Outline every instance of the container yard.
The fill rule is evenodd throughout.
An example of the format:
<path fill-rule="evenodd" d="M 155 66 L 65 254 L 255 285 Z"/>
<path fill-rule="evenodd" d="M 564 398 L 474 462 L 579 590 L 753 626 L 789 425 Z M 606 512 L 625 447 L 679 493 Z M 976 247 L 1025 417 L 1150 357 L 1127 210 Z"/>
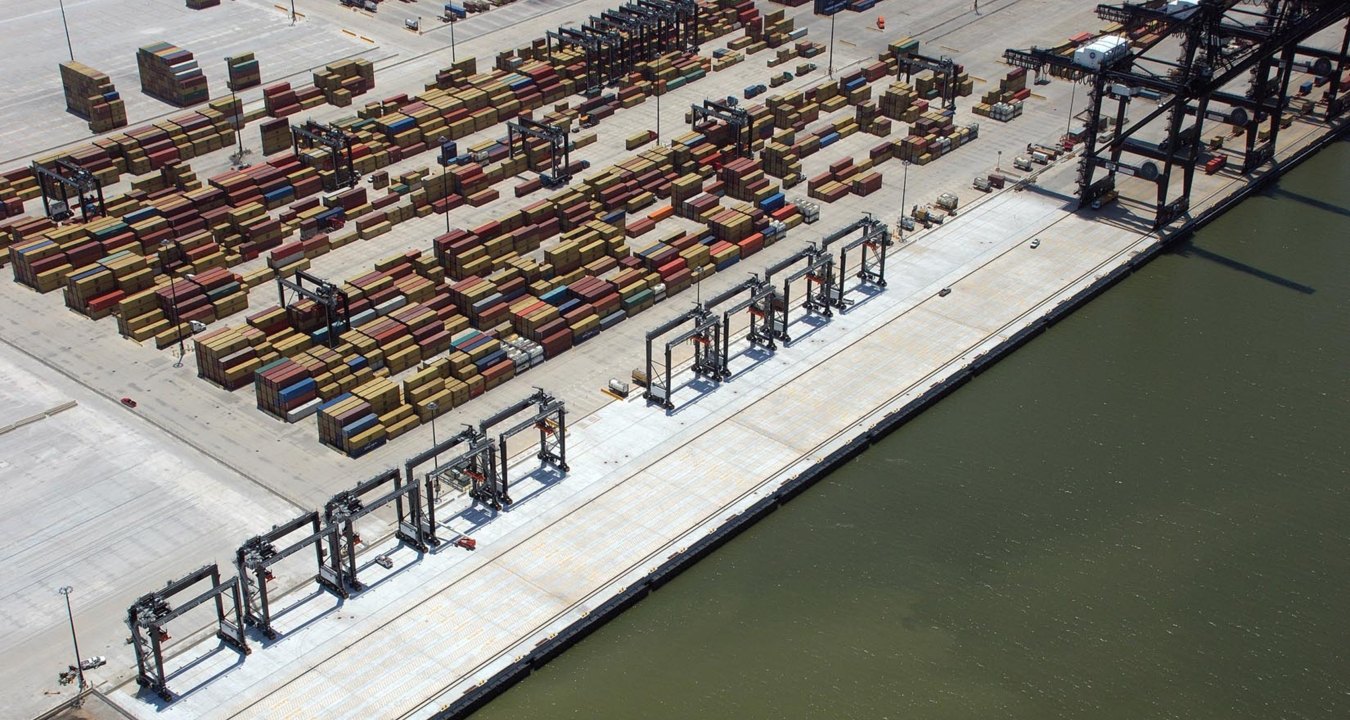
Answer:
<path fill-rule="evenodd" d="M 1254 26 L 1231 1 L 1096 7 L 1003 0 L 974 10 L 965 2 L 554 1 L 466 4 L 298 0 L 293 10 L 257 0 L 166 5 L 151 32 L 102 1 L 68 14 L 69 48 L 57 12 L 0 16 L 51 40 L 7 104 L 0 178 L 1 365 L 9 379 L 0 439 L 10 494 L 3 521 L 23 546 L 6 564 L 5 609 L 21 630 L 5 634 L 5 716 L 36 717 L 85 691 L 131 717 L 461 717 L 794 493 L 874 436 L 905 420 L 1343 130 L 1350 26 L 1340 3 L 1292 2 L 1274 26 Z M 81 652 L 108 660 L 70 684 L 51 679 L 71 664 L 67 619 L 48 595 L 69 584 Z"/>

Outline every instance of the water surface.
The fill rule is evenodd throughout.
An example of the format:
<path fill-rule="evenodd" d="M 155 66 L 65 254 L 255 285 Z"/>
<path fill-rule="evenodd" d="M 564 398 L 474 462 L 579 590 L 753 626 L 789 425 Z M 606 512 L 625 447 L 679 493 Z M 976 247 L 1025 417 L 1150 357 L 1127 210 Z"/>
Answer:
<path fill-rule="evenodd" d="M 1242 204 L 1177 252 L 1161 257 L 703 561 L 477 713 L 474 720 L 504 718 L 1103 718 L 1350 718 L 1350 188 L 1350 143 L 1341 142 L 1308 161 L 1269 192 Z"/>

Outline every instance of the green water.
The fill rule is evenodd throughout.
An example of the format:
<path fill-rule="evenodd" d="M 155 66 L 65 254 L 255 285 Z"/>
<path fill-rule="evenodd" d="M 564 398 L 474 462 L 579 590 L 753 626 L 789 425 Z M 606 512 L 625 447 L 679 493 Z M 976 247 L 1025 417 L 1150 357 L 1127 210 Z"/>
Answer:
<path fill-rule="evenodd" d="M 1350 260 L 1350 143 L 1342 142 L 1307 162 L 1269 193 L 1250 200 L 1206 229 L 1183 251 L 1160 258 L 669 584 L 477 713 L 474 720 L 504 718 L 1179 718 L 1350 718 Z"/>

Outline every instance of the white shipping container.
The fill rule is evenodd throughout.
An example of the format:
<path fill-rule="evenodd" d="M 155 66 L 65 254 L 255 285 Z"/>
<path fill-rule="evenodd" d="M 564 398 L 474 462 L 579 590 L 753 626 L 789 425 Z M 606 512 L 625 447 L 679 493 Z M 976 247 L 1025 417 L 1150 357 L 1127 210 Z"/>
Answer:
<path fill-rule="evenodd" d="M 1198 9 L 1198 0 L 1169 0 L 1164 11 L 1169 15 L 1182 19 L 1188 18 L 1192 14 Z"/>
<path fill-rule="evenodd" d="M 1074 62 L 1081 66 L 1095 70 L 1113 62 L 1128 54 L 1129 46 L 1127 39 L 1117 36 L 1103 36 L 1084 46 L 1077 49 L 1074 54 Z"/>
<path fill-rule="evenodd" d="M 320 405 L 324 401 L 320 398 L 316 398 L 297 407 L 286 414 L 286 422 L 293 423 L 316 413 Z"/>

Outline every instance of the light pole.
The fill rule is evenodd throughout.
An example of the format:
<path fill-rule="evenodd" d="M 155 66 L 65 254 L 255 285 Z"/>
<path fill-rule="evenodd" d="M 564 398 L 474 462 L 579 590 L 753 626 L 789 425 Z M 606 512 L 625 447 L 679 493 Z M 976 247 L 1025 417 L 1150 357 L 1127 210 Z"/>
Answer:
<path fill-rule="evenodd" d="M 242 165 L 242 159 L 244 154 L 242 140 L 241 110 L 242 106 L 237 98 L 236 89 L 232 80 L 228 85 L 230 85 L 232 106 L 234 110 L 234 126 L 237 138 L 237 155 L 238 163 Z M 225 60 L 228 68 L 231 58 L 226 56 Z M 292 8 L 292 22 L 294 22 L 294 8 Z"/>
<path fill-rule="evenodd" d="M 1066 137 L 1071 131 L 1073 116 L 1073 110 L 1074 100 L 1076 96 L 1076 92 L 1077 82 L 1072 82 L 1071 97 L 1069 107 L 1069 113 L 1068 120 L 1066 124 Z"/>
<path fill-rule="evenodd" d="M 450 193 L 448 191 L 448 158 L 444 157 L 444 148 L 447 141 L 446 136 L 439 136 L 437 141 L 441 148 L 442 180 L 443 189 L 446 193 L 445 198 L 447 200 L 444 214 L 446 227 L 444 231 L 448 234 L 450 231 L 450 220 L 448 202 L 448 197 Z"/>
<path fill-rule="evenodd" d="M 1001 158 L 1002 150 L 997 150 L 996 172 L 1001 172 Z"/>
<path fill-rule="evenodd" d="M 59 0 L 60 9 L 65 35 L 67 41 L 70 58 L 72 62 L 74 61 L 73 52 L 73 46 L 71 41 L 66 16 L 64 9 L 64 4 L 63 0 Z"/>
<path fill-rule="evenodd" d="M 661 80 L 660 76 L 661 72 L 661 61 L 663 53 L 658 53 L 655 85 L 656 97 L 656 143 L 659 147 L 661 143 L 661 130 L 660 126 L 661 118 Z"/>
<path fill-rule="evenodd" d="M 242 142 L 242 125 L 241 118 L 242 102 L 238 100 L 234 91 L 232 89 L 232 103 L 235 113 L 235 124 L 237 139 L 237 150 L 242 164 L 244 149 Z"/>
<path fill-rule="evenodd" d="M 291 0 L 290 4 L 291 8 L 291 23 L 295 25 L 296 17 L 295 0 Z"/>
<path fill-rule="evenodd" d="M 78 682 L 78 690 L 74 705 L 78 706 L 82 700 L 82 694 L 86 685 L 78 643 L 69 596 L 73 589 L 71 586 L 62 586 L 58 591 L 65 599 L 72 636 L 72 640 L 75 652 L 76 660 L 75 666 L 77 670 Z"/>
<path fill-rule="evenodd" d="M 833 57 L 835 28 L 835 15 L 838 13 L 833 13 L 830 15 L 831 19 L 830 44 L 828 66 L 828 76 L 832 78 L 833 76 Z"/>
<path fill-rule="evenodd" d="M 902 191 L 902 212 L 899 231 L 899 239 L 902 244 L 904 241 L 904 234 L 905 226 L 904 222 L 907 190 L 907 174 L 911 161 L 903 159 L 902 164 L 903 168 Z"/>
<path fill-rule="evenodd" d="M 433 474 L 439 465 L 438 458 L 438 452 L 436 452 L 437 439 L 436 434 L 436 419 L 438 407 L 438 402 L 432 401 L 426 405 L 431 414 L 431 420 L 433 440 Z M 436 487 L 439 489 L 439 476 L 437 475 Z"/>
<path fill-rule="evenodd" d="M 172 300 L 179 355 L 174 367 L 181 369 L 185 353 L 182 330 L 182 321 L 176 296 L 176 284 L 174 275 L 166 263 L 166 274 L 170 277 L 171 300 Z M 161 247 L 166 250 L 174 245 L 170 239 L 161 240 Z M 179 250 L 179 262 L 183 259 L 180 245 Z"/>
<path fill-rule="evenodd" d="M 450 19 L 450 34 L 451 40 L 452 64 L 456 63 L 455 34 L 454 27 L 457 21 L 458 17 L 451 12 Z"/>

